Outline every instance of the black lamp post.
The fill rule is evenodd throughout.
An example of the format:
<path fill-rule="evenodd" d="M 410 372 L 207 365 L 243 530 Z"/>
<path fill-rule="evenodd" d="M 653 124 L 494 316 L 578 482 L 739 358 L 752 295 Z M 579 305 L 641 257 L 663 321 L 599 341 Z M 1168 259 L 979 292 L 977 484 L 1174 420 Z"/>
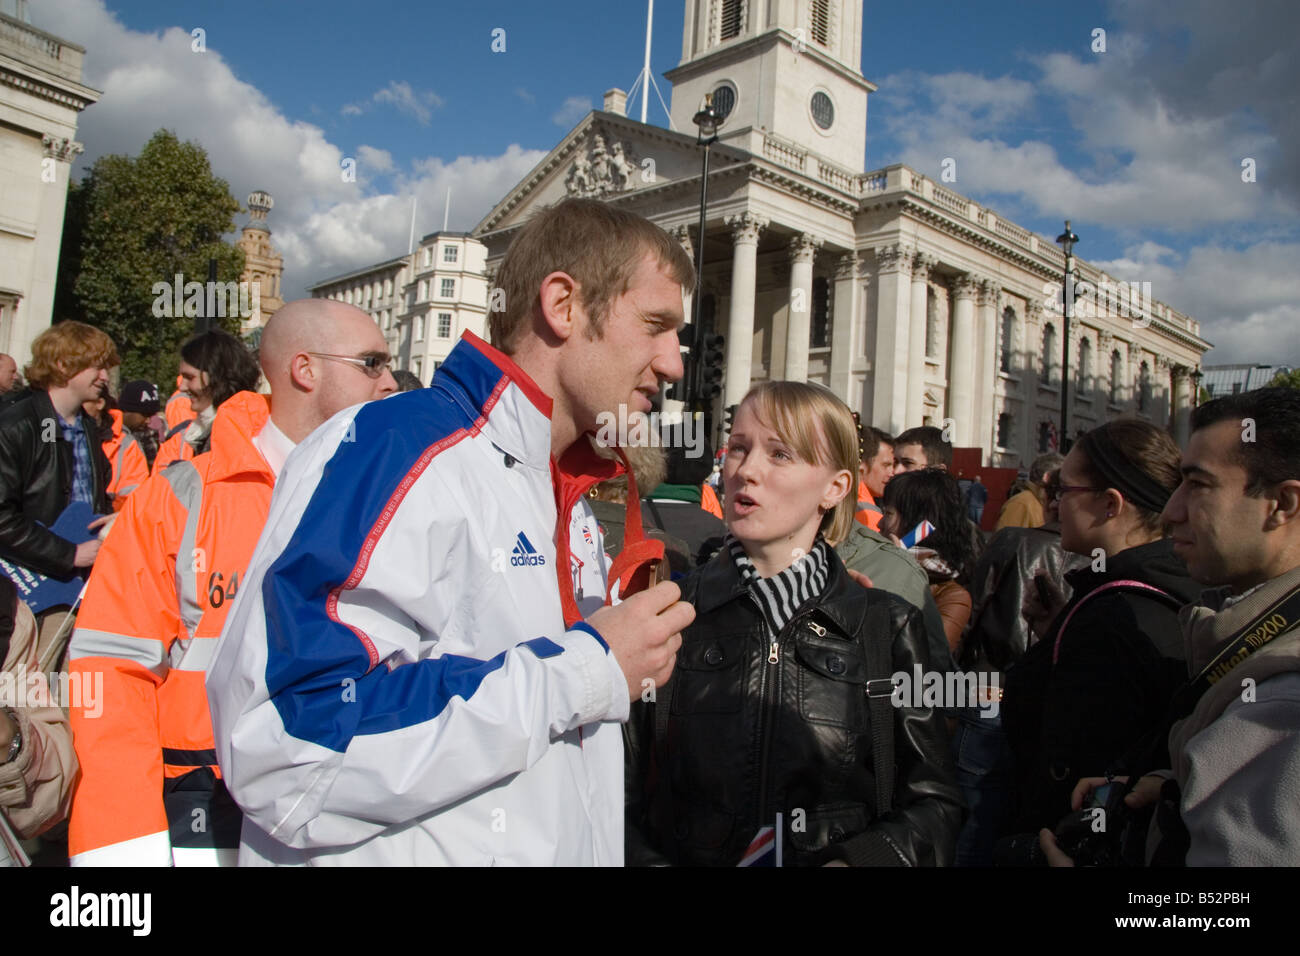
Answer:
<path fill-rule="evenodd" d="M 1065 261 L 1063 280 L 1063 358 L 1061 376 L 1061 425 L 1058 446 L 1058 450 L 1063 454 L 1067 453 L 1071 443 L 1068 438 L 1069 376 L 1069 355 L 1070 325 L 1073 300 L 1074 273 L 1073 248 L 1080 238 L 1070 230 L 1070 221 L 1066 219 L 1064 231 L 1055 241 L 1063 246 Z"/>
<path fill-rule="evenodd" d="M 1201 382 L 1204 373 L 1199 365 L 1192 371 L 1191 376 L 1194 391 L 1192 407 L 1195 408 L 1199 407 L 1199 402 Z"/>
<path fill-rule="evenodd" d="M 711 145 L 717 141 L 717 132 L 722 120 L 712 104 L 712 93 L 704 95 L 700 110 L 694 115 L 693 120 L 698 128 L 697 144 L 703 146 L 703 161 L 701 182 L 698 239 L 695 250 L 696 284 L 693 300 L 693 321 L 694 328 L 690 371 L 687 376 L 685 402 L 689 405 L 693 403 L 699 393 L 699 376 L 702 366 L 705 330 L 700 327 L 702 300 L 702 274 L 707 205 L 707 182 Z"/>

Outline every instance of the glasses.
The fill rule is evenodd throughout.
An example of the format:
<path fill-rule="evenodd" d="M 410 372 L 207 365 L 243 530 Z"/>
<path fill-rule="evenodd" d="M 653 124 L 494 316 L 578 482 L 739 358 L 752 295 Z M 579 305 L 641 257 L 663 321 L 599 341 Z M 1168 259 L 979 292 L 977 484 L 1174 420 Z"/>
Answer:
<path fill-rule="evenodd" d="M 370 353 L 360 356 L 351 356 L 327 353 L 308 352 L 310 355 L 349 363 L 361 367 L 370 378 L 377 378 L 390 368 L 393 360 L 391 356 L 379 353 Z"/>
<path fill-rule="evenodd" d="M 1078 491 L 1099 492 L 1105 490 L 1096 488 L 1089 486 L 1063 485 L 1054 485 L 1050 492 L 1050 499 L 1054 501 L 1059 501 L 1065 493 Z"/>

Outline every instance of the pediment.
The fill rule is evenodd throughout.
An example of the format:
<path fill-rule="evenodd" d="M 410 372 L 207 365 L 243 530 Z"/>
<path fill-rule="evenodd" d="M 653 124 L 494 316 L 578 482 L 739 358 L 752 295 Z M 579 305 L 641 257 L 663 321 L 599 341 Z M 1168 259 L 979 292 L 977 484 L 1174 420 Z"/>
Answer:
<path fill-rule="evenodd" d="M 525 176 L 472 230 L 476 237 L 508 231 L 528 220 L 535 211 L 572 196 L 602 199 L 618 199 L 662 187 L 680 179 L 699 179 L 702 154 L 694 136 L 644 124 L 616 114 L 593 110 Z M 728 164 L 749 159 L 745 151 L 714 145 L 714 158 Z"/>

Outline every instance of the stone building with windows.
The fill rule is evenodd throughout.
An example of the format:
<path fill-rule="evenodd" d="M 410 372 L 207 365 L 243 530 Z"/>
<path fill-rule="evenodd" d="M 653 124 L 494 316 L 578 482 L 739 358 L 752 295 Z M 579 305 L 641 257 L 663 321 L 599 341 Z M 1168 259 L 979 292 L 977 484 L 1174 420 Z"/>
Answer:
<path fill-rule="evenodd" d="M 383 331 L 396 368 L 412 371 L 426 386 L 465 329 L 485 337 L 487 295 L 484 246 L 467 233 L 442 231 L 424 236 L 413 253 L 326 280 L 310 287 L 311 296 L 340 300 L 369 312 Z"/>
<path fill-rule="evenodd" d="M 79 112 L 97 101 L 101 93 L 81 83 L 85 48 L 35 28 L 27 20 L 25 0 L 0 4 L 0 351 L 12 355 L 21 367 L 30 357 L 30 342 L 50 325 L 71 165 L 84 148 L 75 138 Z"/>
<path fill-rule="evenodd" d="M 726 337 L 726 372 L 720 406 L 736 403 L 752 383 L 773 379 L 809 380 L 829 386 L 866 420 L 892 433 L 920 424 L 950 425 L 957 446 L 979 448 L 987 465 L 1014 467 L 1057 445 L 1061 398 L 1061 290 L 1064 258 L 1060 248 L 907 165 L 864 169 L 868 96 L 876 89 L 861 73 L 862 0 L 686 0 L 682 61 L 666 76 L 672 81 L 671 130 L 640 123 L 625 115 L 626 94 L 614 89 L 471 232 L 485 245 L 489 285 L 511 240 L 533 212 L 569 196 L 592 196 L 649 217 L 676 237 L 692 256 L 703 242 L 702 322 Z M 1149 284 L 1125 285 L 1076 257 L 1078 289 L 1070 330 L 1070 430 L 1087 429 L 1124 413 L 1145 417 L 1186 440 L 1192 396 L 1190 376 L 1208 347 L 1195 320 L 1152 298 Z M 707 93 L 725 119 L 711 153 L 705 235 L 698 235 L 701 158 L 693 117 Z"/>

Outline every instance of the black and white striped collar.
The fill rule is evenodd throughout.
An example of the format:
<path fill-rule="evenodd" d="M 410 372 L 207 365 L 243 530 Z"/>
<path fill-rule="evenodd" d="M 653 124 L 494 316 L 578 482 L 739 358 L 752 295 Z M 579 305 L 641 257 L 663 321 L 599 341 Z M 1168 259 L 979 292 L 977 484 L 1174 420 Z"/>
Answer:
<path fill-rule="evenodd" d="M 829 547 L 819 534 L 811 551 L 794 561 L 788 568 L 769 578 L 761 577 L 740 542 L 728 533 L 725 544 L 742 582 L 756 602 L 773 634 L 778 634 L 804 604 L 824 593 L 829 576 Z"/>

